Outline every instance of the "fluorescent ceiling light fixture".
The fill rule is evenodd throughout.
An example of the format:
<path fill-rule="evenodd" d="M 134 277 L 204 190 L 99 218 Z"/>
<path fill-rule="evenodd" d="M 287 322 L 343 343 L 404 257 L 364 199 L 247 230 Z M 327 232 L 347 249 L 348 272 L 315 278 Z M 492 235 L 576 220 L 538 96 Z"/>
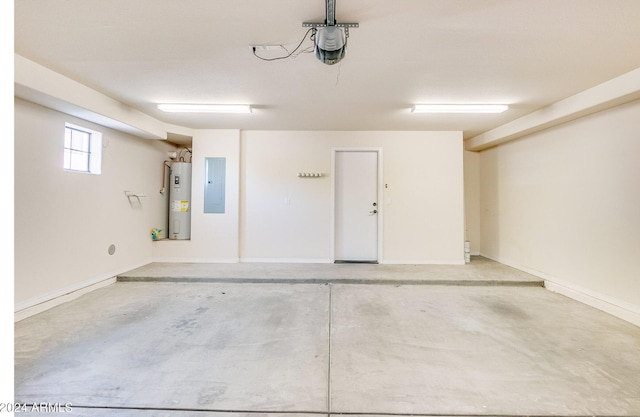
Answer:
<path fill-rule="evenodd" d="M 508 109 L 508 105 L 496 104 L 417 104 L 412 108 L 412 112 L 419 113 L 502 113 Z"/>
<path fill-rule="evenodd" d="M 165 112 L 174 112 L 197 113 L 252 113 L 251 105 L 232 105 L 210 104 L 158 104 L 157 108 Z"/>

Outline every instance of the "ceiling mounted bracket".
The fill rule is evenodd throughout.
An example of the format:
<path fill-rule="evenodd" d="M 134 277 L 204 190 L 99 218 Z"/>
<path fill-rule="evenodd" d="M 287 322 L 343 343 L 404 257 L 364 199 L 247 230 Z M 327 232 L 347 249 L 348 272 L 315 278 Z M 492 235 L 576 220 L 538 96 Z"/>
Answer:
<path fill-rule="evenodd" d="M 326 0 L 326 18 L 324 23 L 304 22 L 302 27 L 311 27 L 315 28 L 331 26 L 340 27 L 344 28 L 348 31 L 348 28 L 358 28 L 360 24 L 356 23 L 337 23 L 335 18 L 336 4 L 336 0 Z"/>
<path fill-rule="evenodd" d="M 336 23 L 332 25 L 327 25 L 326 23 L 312 22 L 305 22 L 301 25 L 304 27 L 311 27 L 315 28 L 331 26 L 346 28 L 357 28 L 359 27 L 359 23 Z"/>
<path fill-rule="evenodd" d="M 359 28 L 359 23 L 336 23 L 333 25 L 328 25 L 325 23 L 321 23 L 305 22 L 301 25 L 304 27 L 310 27 L 315 29 L 330 26 L 339 27 L 344 28 L 346 38 L 350 37 L 349 36 L 349 28 Z"/>

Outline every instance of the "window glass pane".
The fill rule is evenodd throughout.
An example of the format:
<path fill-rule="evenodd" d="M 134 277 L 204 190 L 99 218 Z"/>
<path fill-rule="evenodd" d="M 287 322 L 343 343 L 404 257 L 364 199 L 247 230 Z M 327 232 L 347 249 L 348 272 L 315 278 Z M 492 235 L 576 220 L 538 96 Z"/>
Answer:
<path fill-rule="evenodd" d="M 87 152 L 89 151 L 89 136 L 87 133 L 78 131 L 73 129 L 71 137 L 71 149 Z"/>
<path fill-rule="evenodd" d="M 87 159 L 88 154 L 83 152 L 73 151 L 73 149 L 70 153 L 70 169 L 80 171 L 88 171 L 88 157 Z"/>
<path fill-rule="evenodd" d="M 71 130 L 71 144 L 70 149 L 81 149 L 81 139 L 75 130 Z"/>

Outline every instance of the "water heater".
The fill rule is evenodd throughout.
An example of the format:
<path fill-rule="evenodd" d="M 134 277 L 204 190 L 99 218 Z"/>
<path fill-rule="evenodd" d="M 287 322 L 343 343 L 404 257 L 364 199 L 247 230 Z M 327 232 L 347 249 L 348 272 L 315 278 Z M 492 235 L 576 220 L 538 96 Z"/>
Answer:
<path fill-rule="evenodd" d="M 192 164 L 185 162 L 173 162 L 171 166 L 170 187 L 169 230 L 169 239 L 180 240 L 190 239 L 191 207 L 191 184 Z"/>

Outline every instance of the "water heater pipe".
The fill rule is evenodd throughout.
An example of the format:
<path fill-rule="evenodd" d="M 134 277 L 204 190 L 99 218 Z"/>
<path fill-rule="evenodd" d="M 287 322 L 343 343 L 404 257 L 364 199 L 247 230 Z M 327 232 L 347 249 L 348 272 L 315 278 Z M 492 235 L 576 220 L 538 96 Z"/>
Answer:
<path fill-rule="evenodd" d="M 165 160 L 164 162 L 163 160 L 163 166 L 162 183 L 162 187 L 159 193 L 164 195 L 164 194 L 166 190 L 166 169 L 171 167 L 168 164 L 168 162 L 173 162 L 169 160 Z"/>

